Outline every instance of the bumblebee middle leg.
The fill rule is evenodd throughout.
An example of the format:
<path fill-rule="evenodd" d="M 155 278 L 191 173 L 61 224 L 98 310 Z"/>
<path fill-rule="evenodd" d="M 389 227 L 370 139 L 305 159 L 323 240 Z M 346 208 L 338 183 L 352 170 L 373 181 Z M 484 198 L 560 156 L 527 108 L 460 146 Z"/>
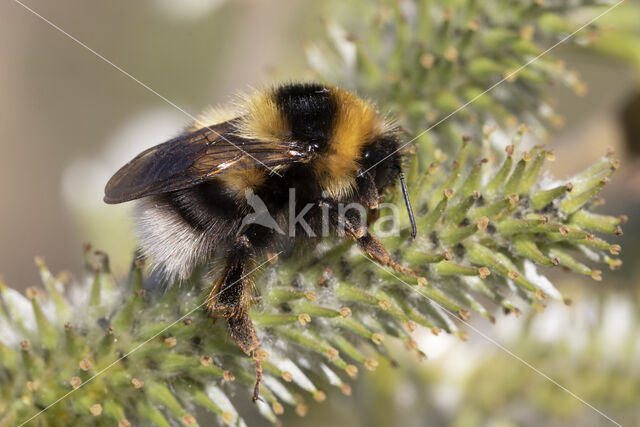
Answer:
<path fill-rule="evenodd" d="M 237 237 L 225 260 L 223 269 L 216 282 L 211 290 L 207 299 L 207 308 L 212 315 L 218 317 L 230 318 L 235 316 L 240 311 L 247 306 L 248 298 L 246 294 L 246 289 L 251 280 L 249 273 L 254 263 L 252 246 L 248 236 L 243 234 Z"/>

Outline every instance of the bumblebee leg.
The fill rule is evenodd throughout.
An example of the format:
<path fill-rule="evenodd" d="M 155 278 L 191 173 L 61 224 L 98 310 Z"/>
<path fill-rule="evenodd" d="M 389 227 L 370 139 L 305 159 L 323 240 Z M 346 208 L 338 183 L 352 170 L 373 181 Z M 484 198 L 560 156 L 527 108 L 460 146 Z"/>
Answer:
<path fill-rule="evenodd" d="M 207 307 L 213 318 L 218 316 L 229 318 L 237 314 L 242 308 L 246 307 L 248 300 L 245 290 L 250 280 L 247 273 L 253 263 L 252 256 L 251 243 L 246 235 L 240 235 L 236 240 L 233 246 L 229 251 L 226 260 L 224 268 L 211 290 L 207 300 Z"/>
<path fill-rule="evenodd" d="M 418 273 L 411 269 L 398 264 L 391 256 L 384 246 L 368 229 L 362 222 L 362 218 L 358 215 L 349 215 L 348 211 L 342 218 L 338 213 L 338 208 L 336 204 L 330 201 L 324 200 L 318 203 L 329 207 L 329 218 L 335 228 L 341 227 L 347 237 L 355 241 L 363 252 L 376 262 L 381 265 L 390 267 L 399 272 L 418 277 Z"/>
<path fill-rule="evenodd" d="M 368 211 L 367 220 L 367 226 L 371 226 L 373 224 L 379 219 L 380 215 L 380 210 L 376 208 L 377 209 L 371 209 Z"/>
<path fill-rule="evenodd" d="M 253 266 L 253 257 L 254 253 L 252 245 L 247 235 L 243 234 L 239 236 L 227 256 L 225 267 L 210 292 L 207 302 L 207 308 L 211 318 L 222 317 L 227 319 L 230 336 L 245 354 L 253 356 L 255 363 L 256 380 L 253 395 L 253 401 L 259 399 L 259 391 L 262 378 L 262 368 L 261 363 L 256 354 L 261 346 L 248 313 L 249 300 L 248 285 L 251 281 L 250 273 Z"/>
<path fill-rule="evenodd" d="M 356 186 L 359 199 L 362 204 L 367 208 L 371 210 L 377 210 L 380 197 L 373 177 L 370 172 L 359 172 L 356 178 Z"/>
<path fill-rule="evenodd" d="M 388 266 L 399 272 L 412 276 L 419 277 L 418 273 L 411 269 L 398 264 L 391 256 L 387 250 L 379 240 L 367 229 L 363 236 L 355 239 L 356 242 L 362 251 L 368 255 L 371 259 L 384 266 Z"/>
<path fill-rule="evenodd" d="M 255 381 L 252 399 L 254 402 L 259 399 L 260 386 L 262 379 L 262 370 L 261 359 L 257 353 L 260 348 L 260 344 L 251 320 L 246 310 L 242 310 L 238 315 L 228 318 L 228 324 L 230 335 L 241 349 L 248 355 L 252 355 L 254 361 L 255 373 Z"/>
<path fill-rule="evenodd" d="M 379 194 L 373 177 L 370 172 L 358 172 L 356 180 L 356 186 L 359 200 L 362 205 L 367 208 L 367 225 L 369 226 L 377 221 L 380 215 L 380 212 L 378 208 L 381 198 Z"/>

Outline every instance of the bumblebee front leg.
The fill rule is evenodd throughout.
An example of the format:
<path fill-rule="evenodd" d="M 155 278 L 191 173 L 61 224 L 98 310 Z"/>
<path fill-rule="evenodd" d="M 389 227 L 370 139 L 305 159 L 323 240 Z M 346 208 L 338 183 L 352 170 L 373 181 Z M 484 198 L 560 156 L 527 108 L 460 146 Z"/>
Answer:
<path fill-rule="evenodd" d="M 245 354 L 254 356 L 256 379 L 253 395 L 253 402 L 259 398 L 259 391 L 262 378 L 262 366 L 257 354 L 260 344 L 253 325 L 248 313 L 249 303 L 248 286 L 251 282 L 251 274 L 254 267 L 254 249 L 248 234 L 244 233 L 237 237 L 233 247 L 229 250 L 223 270 L 211 290 L 207 299 L 207 310 L 212 318 L 223 317 L 227 319 L 229 333 L 232 338 Z"/>
<path fill-rule="evenodd" d="M 391 256 L 385 247 L 367 227 L 359 214 L 349 215 L 348 211 L 341 215 L 337 205 L 333 202 L 326 200 L 321 200 L 320 205 L 329 208 L 329 218 L 335 228 L 339 230 L 343 230 L 345 235 L 356 242 L 362 251 L 379 264 L 390 267 L 399 272 L 418 277 L 418 273 L 411 269 L 398 264 Z"/>
<path fill-rule="evenodd" d="M 361 204 L 368 210 L 367 215 L 367 225 L 369 226 L 378 220 L 380 213 L 378 206 L 381 199 L 379 194 L 373 177 L 370 172 L 364 171 L 359 171 L 356 180 L 356 185 L 358 197 Z"/>

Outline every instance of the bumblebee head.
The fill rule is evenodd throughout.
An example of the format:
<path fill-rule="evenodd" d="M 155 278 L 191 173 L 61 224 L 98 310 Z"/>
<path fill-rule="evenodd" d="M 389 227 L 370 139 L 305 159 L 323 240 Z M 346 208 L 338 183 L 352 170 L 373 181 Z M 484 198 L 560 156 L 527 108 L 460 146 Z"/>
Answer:
<path fill-rule="evenodd" d="M 399 146 L 399 142 L 394 135 L 382 135 L 365 146 L 362 153 L 360 164 L 360 173 L 366 172 L 372 176 L 379 192 L 383 191 L 395 183 L 402 169 L 401 165 L 402 161 L 402 157 L 398 150 Z"/>
<path fill-rule="evenodd" d="M 396 180 L 399 179 L 403 193 L 404 199 L 412 229 L 412 238 L 416 237 L 417 231 L 412 208 L 402 169 L 402 156 L 399 151 L 401 147 L 395 134 L 389 132 L 378 137 L 368 144 L 364 146 L 360 161 L 361 167 L 360 174 L 370 174 L 374 182 L 379 193 L 395 184 Z"/>

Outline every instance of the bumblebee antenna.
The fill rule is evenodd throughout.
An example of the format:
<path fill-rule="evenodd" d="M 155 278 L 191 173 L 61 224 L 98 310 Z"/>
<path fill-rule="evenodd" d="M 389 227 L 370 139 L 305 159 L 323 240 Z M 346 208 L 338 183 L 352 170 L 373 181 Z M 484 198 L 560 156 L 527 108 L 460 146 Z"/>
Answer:
<path fill-rule="evenodd" d="M 417 229 L 414 216 L 413 211 L 408 192 L 404 177 L 404 173 L 401 169 L 399 172 L 399 177 L 401 184 L 404 199 L 412 229 L 411 235 L 414 240 L 417 235 Z"/>

